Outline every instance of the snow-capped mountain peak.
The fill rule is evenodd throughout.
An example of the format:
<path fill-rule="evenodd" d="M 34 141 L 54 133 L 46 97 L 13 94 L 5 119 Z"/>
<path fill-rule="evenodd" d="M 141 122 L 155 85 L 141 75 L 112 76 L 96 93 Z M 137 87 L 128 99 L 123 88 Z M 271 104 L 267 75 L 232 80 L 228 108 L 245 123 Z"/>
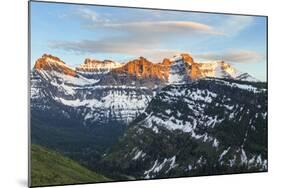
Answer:
<path fill-rule="evenodd" d="M 40 72 L 40 71 L 57 72 L 65 75 L 72 76 L 76 76 L 76 71 L 72 69 L 72 68 L 68 66 L 61 60 L 57 57 L 47 54 L 43 54 L 43 56 L 37 60 L 35 64 L 34 69 Z"/>
<path fill-rule="evenodd" d="M 108 72 L 112 70 L 113 69 L 123 66 L 123 64 L 113 61 L 109 60 L 105 60 L 101 61 L 92 59 L 86 58 L 84 62 L 84 63 L 77 67 L 76 68 L 77 71 L 86 72 L 91 72 L 95 73 L 102 72 Z"/>
<path fill-rule="evenodd" d="M 246 73 L 246 74 L 240 71 L 235 68 L 230 64 L 226 63 L 223 61 L 202 61 L 196 63 L 200 72 L 200 77 L 207 77 L 222 78 L 226 78 L 238 80 L 249 81 L 253 81 L 257 82 L 258 80 L 251 76 L 250 74 Z"/>
<path fill-rule="evenodd" d="M 189 76 L 186 69 L 186 63 L 182 55 L 178 55 L 171 58 L 170 59 L 171 63 L 172 62 L 170 66 L 169 77 L 169 83 L 172 84 L 178 84 L 185 83 L 189 78 Z"/>
<path fill-rule="evenodd" d="M 223 61 L 205 61 L 203 62 L 197 62 L 199 69 L 201 72 L 201 76 L 204 77 L 210 77 L 227 78 L 235 78 L 238 71 L 234 68 L 228 64 Z"/>

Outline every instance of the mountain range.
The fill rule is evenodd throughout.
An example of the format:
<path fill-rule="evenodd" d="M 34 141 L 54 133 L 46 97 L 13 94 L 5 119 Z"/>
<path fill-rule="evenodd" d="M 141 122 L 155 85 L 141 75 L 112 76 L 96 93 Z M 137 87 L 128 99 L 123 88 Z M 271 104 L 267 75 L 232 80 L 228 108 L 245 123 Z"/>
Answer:
<path fill-rule="evenodd" d="M 115 120 L 127 123 L 133 119 L 138 114 L 143 111 L 155 93 L 161 88 L 171 83 L 175 83 L 186 80 L 194 80 L 207 77 L 224 78 L 231 78 L 237 80 L 258 81 L 247 73 L 242 73 L 222 61 L 220 62 L 196 63 L 190 55 L 186 54 L 182 54 L 176 57 L 168 59 L 166 58 L 160 63 L 153 63 L 142 57 L 131 61 L 123 65 L 109 60 L 102 61 L 86 59 L 84 63 L 78 67 L 74 69 L 68 66 L 60 59 L 51 55 L 45 54 L 36 61 L 32 74 L 32 88 L 31 93 L 32 99 L 39 98 L 51 91 L 50 96 L 53 100 L 64 105 L 72 107 L 86 107 L 81 114 L 84 118 L 84 121 L 95 121 L 100 122 L 110 120 L 109 116 Z M 41 82 L 48 85 L 48 91 L 39 90 Z M 179 73 L 177 69 L 183 70 Z"/>
<path fill-rule="evenodd" d="M 136 179 L 170 177 L 245 172 L 267 171 L 267 83 L 261 82 L 246 72 L 242 72 L 223 61 L 196 62 L 190 54 L 180 54 L 170 58 L 164 58 L 162 62 L 151 62 L 143 56 L 125 63 L 120 63 L 110 60 L 96 60 L 87 58 L 79 67 L 72 68 L 59 58 L 52 55 L 45 54 L 36 61 L 31 73 L 31 129 L 32 143 L 42 145 L 56 150 L 86 166 L 113 179 Z"/>

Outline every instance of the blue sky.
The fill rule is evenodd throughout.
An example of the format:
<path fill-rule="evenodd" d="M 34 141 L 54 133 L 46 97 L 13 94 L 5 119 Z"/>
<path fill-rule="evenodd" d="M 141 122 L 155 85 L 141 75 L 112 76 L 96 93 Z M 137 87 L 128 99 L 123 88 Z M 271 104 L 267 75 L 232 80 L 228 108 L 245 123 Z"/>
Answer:
<path fill-rule="evenodd" d="M 166 57 L 171 57 L 176 54 L 185 52 L 190 54 L 194 57 L 195 61 L 214 60 L 224 60 L 243 72 L 247 72 L 261 80 L 266 80 L 266 17 L 260 17 L 229 15 L 173 11 L 165 11 L 144 9 L 118 8 L 98 6 L 63 4 L 48 3 L 40 2 L 31 2 L 31 62 L 33 67 L 35 62 L 42 54 L 47 53 L 57 56 L 69 65 L 74 67 L 84 62 L 84 58 L 91 58 L 103 60 L 110 59 L 121 62 L 126 62 L 127 60 L 142 56 L 154 62 L 159 62 Z"/>

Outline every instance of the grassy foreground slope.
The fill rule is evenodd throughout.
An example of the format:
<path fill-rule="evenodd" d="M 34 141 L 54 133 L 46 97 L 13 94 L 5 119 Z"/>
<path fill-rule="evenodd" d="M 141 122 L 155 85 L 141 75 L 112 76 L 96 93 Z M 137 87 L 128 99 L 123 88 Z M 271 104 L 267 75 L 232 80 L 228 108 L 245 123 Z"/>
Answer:
<path fill-rule="evenodd" d="M 82 166 L 76 162 L 66 157 L 65 157 L 58 153 L 42 147 L 41 146 L 32 144 L 31 149 L 31 186 L 57 185 L 62 184 L 72 184 L 79 183 L 96 182 L 100 182 L 109 181 L 109 179 L 101 175 L 91 171 Z"/>

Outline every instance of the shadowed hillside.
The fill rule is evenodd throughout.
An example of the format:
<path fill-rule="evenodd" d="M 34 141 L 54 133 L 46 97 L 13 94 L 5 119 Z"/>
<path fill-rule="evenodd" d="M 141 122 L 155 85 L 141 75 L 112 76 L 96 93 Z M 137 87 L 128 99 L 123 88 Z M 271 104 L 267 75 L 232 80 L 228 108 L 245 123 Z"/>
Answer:
<path fill-rule="evenodd" d="M 91 171 L 80 165 L 76 162 L 68 158 L 63 156 L 56 152 L 49 150 L 38 145 L 32 145 L 31 150 L 31 186 L 57 185 L 62 184 L 86 183 L 89 182 L 101 182 L 108 181 L 109 179 L 101 175 Z"/>

